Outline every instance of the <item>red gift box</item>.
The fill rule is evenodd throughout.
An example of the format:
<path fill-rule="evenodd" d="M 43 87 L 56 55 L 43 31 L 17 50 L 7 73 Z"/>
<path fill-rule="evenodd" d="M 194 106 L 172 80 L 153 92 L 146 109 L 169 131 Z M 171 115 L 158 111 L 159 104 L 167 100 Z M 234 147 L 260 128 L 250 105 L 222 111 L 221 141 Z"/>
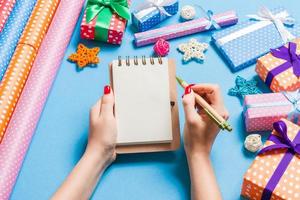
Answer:
<path fill-rule="evenodd" d="M 80 35 L 82 39 L 85 39 L 101 41 L 113 44 L 121 44 L 124 33 L 126 28 L 127 20 L 115 12 L 111 11 L 113 9 L 107 8 L 110 11 L 105 12 L 105 17 L 104 17 L 100 14 L 96 15 L 91 21 L 87 20 L 87 9 L 85 11 L 83 19 L 81 24 L 81 28 Z M 127 4 L 129 5 L 129 1 L 127 0 Z M 89 6 L 89 2 L 88 1 L 88 5 L 87 7 Z M 98 23 L 98 22 L 102 22 L 103 23 Z M 104 21 L 107 20 L 109 21 Z"/>

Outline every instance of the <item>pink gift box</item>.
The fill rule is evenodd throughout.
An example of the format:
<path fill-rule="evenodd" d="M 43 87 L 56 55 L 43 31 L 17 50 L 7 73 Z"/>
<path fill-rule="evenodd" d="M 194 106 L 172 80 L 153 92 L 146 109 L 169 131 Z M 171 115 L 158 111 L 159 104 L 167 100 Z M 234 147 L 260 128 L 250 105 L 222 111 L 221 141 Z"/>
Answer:
<path fill-rule="evenodd" d="M 244 113 L 246 130 L 247 132 L 262 131 L 267 131 L 272 130 L 273 123 L 280 120 L 282 118 L 287 118 L 291 117 L 292 121 L 294 118 L 294 114 L 299 114 L 292 102 L 294 101 L 298 106 L 300 102 L 296 101 L 295 102 L 296 98 L 290 93 L 271 93 L 267 94 L 263 94 L 249 95 L 245 96 L 244 101 Z M 299 119 L 298 122 L 299 124 Z"/>

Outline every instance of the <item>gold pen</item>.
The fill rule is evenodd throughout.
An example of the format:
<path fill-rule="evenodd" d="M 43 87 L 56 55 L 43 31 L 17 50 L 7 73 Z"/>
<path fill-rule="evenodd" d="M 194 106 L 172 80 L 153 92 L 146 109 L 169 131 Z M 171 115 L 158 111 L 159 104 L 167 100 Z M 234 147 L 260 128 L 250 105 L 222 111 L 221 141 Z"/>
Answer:
<path fill-rule="evenodd" d="M 208 116 L 223 130 L 226 130 L 230 132 L 232 131 L 232 128 L 230 124 L 220 115 L 199 95 L 195 93 L 195 97 L 196 103 L 200 105 Z M 177 80 L 180 85 L 185 89 L 188 85 L 188 83 L 181 79 L 182 78 L 176 77 Z"/>

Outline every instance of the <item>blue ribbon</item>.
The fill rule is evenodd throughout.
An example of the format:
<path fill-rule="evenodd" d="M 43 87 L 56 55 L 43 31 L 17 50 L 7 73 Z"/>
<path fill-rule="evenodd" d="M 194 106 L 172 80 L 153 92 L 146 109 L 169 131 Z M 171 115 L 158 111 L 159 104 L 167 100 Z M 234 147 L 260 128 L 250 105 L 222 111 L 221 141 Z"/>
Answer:
<path fill-rule="evenodd" d="M 212 28 L 212 27 L 216 29 L 216 30 L 221 29 L 220 25 L 213 19 L 213 11 L 209 10 L 206 12 L 207 19 L 209 20 L 209 24 L 205 27 L 205 30 L 208 30 Z"/>
<path fill-rule="evenodd" d="M 262 103 L 246 104 L 244 112 L 245 112 L 250 108 L 259 108 L 266 107 L 283 106 L 292 105 L 292 109 L 291 110 L 288 114 L 288 119 L 294 121 L 294 123 L 297 123 L 299 119 L 300 111 L 300 92 L 297 93 L 297 97 L 296 97 L 290 93 L 284 92 L 281 93 L 286 97 L 286 99 L 289 101 L 279 102 L 272 102 Z"/>
<path fill-rule="evenodd" d="M 221 29 L 220 25 L 216 22 L 216 19 L 215 21 L 213 17 L 214 15 L 214 14 L 212 10 L 207 10 L 207 11 L 202 7 L 198 5 L 197 5 L 201 10 L 203 14 L 204 14 L 206 19 L 210 22 L 209 23 L 205 28 L 205 30 L 208 30 L 212 28 L 215 28 L 216 30 Z"/>

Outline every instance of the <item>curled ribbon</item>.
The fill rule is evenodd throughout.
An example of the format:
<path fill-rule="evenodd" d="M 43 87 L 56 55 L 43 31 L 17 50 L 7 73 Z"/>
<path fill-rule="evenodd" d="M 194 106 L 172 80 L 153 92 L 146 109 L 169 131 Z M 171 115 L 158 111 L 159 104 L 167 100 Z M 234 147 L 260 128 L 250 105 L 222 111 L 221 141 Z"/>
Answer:
<path fill-rule="evenodd" d="M 121 17 L 127 20 L 129 20 L 131 15 L 129 10 L 127 0 L 88 0 L 87 4 L 86 15 L 86 20 L 88 23 L 93 20 L 96 16 L 100 15 L 104 15 L 100 17 L 102 17 L 105 19 L 109 17 L 110 17 L 111 13 L 114 12 L 118 14 Z"/>
<path fill-rule="evenodd" d="M 162 14 L 166 16 L 172 16 L 171 14 L 167 12 L 165 8 L 166 6 L 170 6 L 177 2 L 177 0 L 147 0 L 137 8 L 137 15 L 136 13 L 137 18 L 140 18 L 144 16 L 146 12 L 147 14 L 148 12 L 148 8 L 149 10 L 156 9 Z"/>
<path fill-rule="evenodd" d="M 208 30 L 212 28 L 212 27 L 216 29 L 217 30 L 221 28 L 220 26 L 213 17 L 214 15 L 213 11 L 211 10 L 207 10 L 207 11 L 202 7 L 198 5 L 197 5 L 205 16 L 205 17 L 209 22 L 209 23 L 205 28 L 205 30 Z"/>
<path fill-rule="evenodd" d="M 269 21 L 273 23 L 276 27 L 284 43 L 286 43 L 290 41 L 296 37 L 290 33 L 285 27 L 284 25 L 290 26 L 294 25 L 294 19 L 290 17 L 288 13 L 286 12 L 284 16 L 279 16 L 273 15 L 271 11 L 267 8 L 265 7 L 261 7 L 257 14 L 258 15 L 247 15 L 249 18 L 254 20 L 261 21 Z"/>
<path fill-rule="evenodd" d="M 287 132 L 288 132 L 286 123 L 283 121 L 278 121 L 273 124 L 273 126 L 276 131 L 279 135 L 279 136 L 271 134 L 268 139 L 268 140 L 273 142 L 275 144 L 265 147 L 258 153 L 261 154 L 269 151 L 283 149 L 287 149 L 286 153 L 285 153 L 273 174 L 270 178 L 263 191 L 261 200 L 262 199 L 267 200 L 271 199 L 274 190 L 278 184 L 281 178 L 285 172 L 288 167 L 294 156 L 295 155 L 300 155 L 300 131 L 298 132 L 293 141 L 289 138 Z"/>
<path fill-rule="evenodd" d="M 298 55 L 297 54 L 297 44 L 292 42 L 289 42 L 288 44 L 288 48 L 285 46 L 283 46 L 277 49 L 271 49 L 271 54 L 275 57 L 285 60 L 286 62 L 279 66 L 273 69 L 268 73 L 265 81 L 268 86 L 270 87 L 273 79 L 274 79 L 274 77 L 283 72 L 291 67 L 293 68 L 293 72 L 298 78 L 300 75 L 300 56 Z"/>

